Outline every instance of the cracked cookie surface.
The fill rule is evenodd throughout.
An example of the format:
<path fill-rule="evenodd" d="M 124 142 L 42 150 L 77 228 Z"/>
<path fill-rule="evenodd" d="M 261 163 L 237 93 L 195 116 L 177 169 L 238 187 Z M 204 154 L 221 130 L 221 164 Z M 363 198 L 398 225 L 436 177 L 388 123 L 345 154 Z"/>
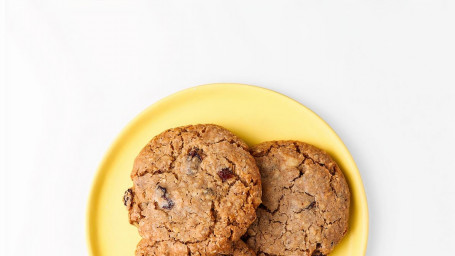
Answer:
<path fill-rule="evenodd" d="M 259 255 L 302 255 L 306 256 L 317 255 L 327 255 L 344 236 L 348 228 L 350 197 L 349 189 L 345 179 L 340 169 L 327 153 L 311 145 L 297 141 L 273 141 L 262 143 L 252 148 L 251 152 L 256 161 L 261 173 L 263 191 L 262 202 L 257 211 L 257 220 L 251 225 L 243 238 L 252 249 Z"/>
<path fill-rule="evenodd" d="M 181 247 L 191 255 L 216 255 L 220 252 L 229 250 L 233 241 L 238 241 L 256 217 L 256 209 L 261 201 L 261 184 L 260 175 L 254 159 L 248 151 L 248 146 L 231 132 L 219 126 L 207 124 L 208 125 L 193 125 L 169 129 L 153 138 L 142 150 L 136 158 L 131 175 L 133 186 L 125 192 L 124 203 L 128 210 L 130 223 L 136 225 L 142 237 L 151 241 L 166 244 L 175 244 L 174 251 Z"/>
<path fill-rule="evenodd" d="M 198 255 L 202 255 L 197 252 L 192 253 L 189 247 L 183 244 L 168 241 L 158 242 L 152 242 L 143 238 L 138 245 L 136 251 L 136 256 L 177 256 Z M 229 250 L 223 253 L 217 254 L 217 256 L 253 256 L 257 255 L 241 240 L 234 242 Z"/>

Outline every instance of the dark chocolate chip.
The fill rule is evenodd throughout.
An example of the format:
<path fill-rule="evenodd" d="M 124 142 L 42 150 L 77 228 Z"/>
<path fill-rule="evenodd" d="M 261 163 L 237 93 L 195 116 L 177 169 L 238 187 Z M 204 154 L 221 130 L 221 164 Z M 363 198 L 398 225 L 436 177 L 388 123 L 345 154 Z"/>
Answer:
<path fill-rule="evenodd" d="M 165 209 L 169 209 L 173 208 L 174 204 L 174 202 L 170 199 L 168 197 L 167 193 L 167 189 L 159 185 L 158 184 L 157 189 L 159 189 L 162 193 L 161 198 L 165 199 L 167 202 L 167 204 L 163 205 L 162 208 Z"/>
<path fill-rule="evenodd" d="M 168 209 L 172 209 L 174 205 L 174 202 L 170 199 L 166 198 L 167 202 L 167 204 L 163 205 L 163 207 L 161 208 Z"/>
<path fill-rule="evenodd" d="M 231 169 L 226 167 L 227 168 L 222 168 L 222 170 L 217 172 L 218 176 L 222 179 L 223 182 L 230 178 L 234 177 L 234 175 Z"/>
<path fill-rule="evenodd" d="M 196 147 L 195 147 L 189 151 L 187 155 L 187 160 L 185 164 L 186 173 L 189 175 L 194 175 L 198 170 L 203 158 L 203 151 L 200 149 Z"/>
<path fill-rule="evenodd" d="M 188 154 L 188 157 L 191 159 L 195 157 L 197 157 L 201 162 L 203 158 L 202 156 L 202 152 L 204 152 L 200 149 L 196 147 L 192 149 L 191 149 Z"/>
<path fill-rule="evenodd" d="M 157 188 L 160 190 L 161 190 L 162 194 L 161 198 L 166 198 L 167 190 L 167 189 L 163 187 L 162 188 L 159 184 Z"/>

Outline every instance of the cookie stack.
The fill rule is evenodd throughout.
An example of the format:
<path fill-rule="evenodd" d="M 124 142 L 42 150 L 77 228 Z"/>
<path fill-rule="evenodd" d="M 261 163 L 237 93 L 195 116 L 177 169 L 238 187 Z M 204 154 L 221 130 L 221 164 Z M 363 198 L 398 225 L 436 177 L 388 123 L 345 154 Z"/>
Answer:
<path fill-rule="evenodd" d="M 296 141 L 280 141 L 266 142 L 249 149 L 246 143 L 225 128 L 216 125 L 206 124 L 186 126 L 170 129 L 156 136 L 144 147 L 135 160 L 132 173 L 133 187 L 125 192 L 124 203 L 128 210 L 130 223 L 137 226 L 142 239 L 136 248 L 136 256 L 169 255 L 321 255 L 327 255 L 347 232 L 350 200 L 349 188 L 337 164 L 323 151 L 305 143 Z"/>

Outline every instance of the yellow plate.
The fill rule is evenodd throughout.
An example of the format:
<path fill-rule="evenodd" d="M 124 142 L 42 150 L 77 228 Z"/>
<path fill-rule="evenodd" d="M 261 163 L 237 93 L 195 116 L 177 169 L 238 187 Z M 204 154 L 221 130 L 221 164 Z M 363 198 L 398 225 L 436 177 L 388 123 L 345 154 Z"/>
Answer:
<path fill-rule="evenodd" d="M 152 105 L 135 118 L 121 133 L 110 148 L 100 166 L 89 199 L 87 219 L 87 235 L 90 254 L 98 256 L 134 255 L 136 245 L 140 239 L 136 228 L 128 223 L 127 212 L 122 202 L 124 191 L 131 186 L 130 173 L 135 157 L 147 142 L 153 137 L 166 129 L 187 124 L 208 123 L 219 124 L 231 130 L 250 145 L 270 140 L 287 139 L 303 140 L 325 150 L 338 162 L 346 177 L 352 193 L 350 223 L 350 227 L 346 236 L 330 255 L 335 256 L 354 256 L 365 255 L 368 235 L 368 213 L 366 197 L 359 172 L 349 152 L 341 140 L 327 123 L 306 107 L 295 101 L 276 92 L 258 87 L 236 84 L 212 84 L 187 89 L 165 98 Z"/>

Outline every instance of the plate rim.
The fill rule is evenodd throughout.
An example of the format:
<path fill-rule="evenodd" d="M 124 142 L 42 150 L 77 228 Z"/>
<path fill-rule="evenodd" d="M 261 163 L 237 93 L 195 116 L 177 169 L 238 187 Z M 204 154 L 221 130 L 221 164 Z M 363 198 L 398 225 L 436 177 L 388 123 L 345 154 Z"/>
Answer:
<path fill-rule="evenodd" d="M 117 145 L 125 135 L 128 130 L 140 119 L 151 109 L 166 101 L 185 93 L 202 88 L 211 87 L 232 87 L 234 86 L 260 90 L 268 93 L 275 94 L 280 97 L 284 97 L 304 108 L 323 122 L 335 135 L 336 139 L 340 142 L 343 149 L 347 151 L 350 159 L 352 162 L 358 176 L 360 197 L 361 202 L 360 202 L 358 207 L 364 208 L 366 221 L 366 225 L 362 228 L 365 228 L 366 238 L 363 244 L 363 255 L 366 255 L 366 253 L 369 237 L 369 209 L 365 190 L 361 174 L 350 152 L 347 147 L 333 128 L 322 118 L 316 113 L 298 101 L 289 96 L 270 89 L 254 85 L 238 83 L 210 83 L 191 87 L 177 91 L 162 98 L 149 105 L 127 123 L 120 131 L 109 145 L 97 167 L 93 180 L 90 187 L 87 204 L 86 205 L 86 228 L 86 243 L 89 255 L 94 256 L 94 246 L 92 242 L 91 225 L 93 222 L 91 211 L 96 202 L 95 193 L 98 187 L 97 185 L 102 181 L 103 172 L 101 170 L 102 168 L 108 160 L 108 156 L 112 154 Z"/>

